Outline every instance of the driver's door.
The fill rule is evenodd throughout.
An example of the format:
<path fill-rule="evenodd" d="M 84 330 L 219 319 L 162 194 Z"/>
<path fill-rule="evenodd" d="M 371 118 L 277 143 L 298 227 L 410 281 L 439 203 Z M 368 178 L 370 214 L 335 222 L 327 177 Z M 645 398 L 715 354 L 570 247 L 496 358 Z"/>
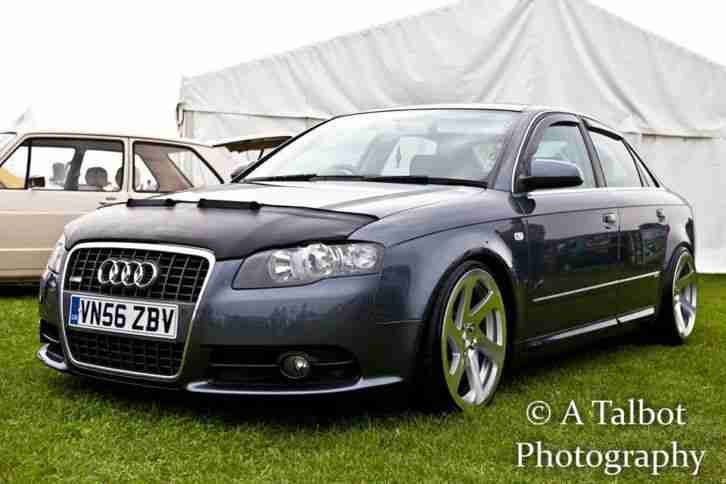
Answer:
<path fill-rule="evenodd" d="M 617 206 L 611 194 L 602 188 L 602 178 L 598 165 L 592 163 L 592 148 L 584 134 L 584 128 L 579 119 L 570 115 L 555 115 L 546 118 L 536 127 L 520 163 L 524 162 L 520 176 L 526 175 L 529 162 L 535 158 L 546 158 L 576 164 L 582 172 L 584 183 L 578 187 L 558 189 L 536 190 L 515 196 L 525 215 L 526 233 L 530 254 L 530 272 L 528 292 L 528 334 L 521 336 L 534 342 L 539 338 L 561 339 L 587 329 L 583 326 L 604 324 L 614 315 L 616 304 L 616 288 L 609 285 L 617 274 L 618 254 L 618 233 Z"/>

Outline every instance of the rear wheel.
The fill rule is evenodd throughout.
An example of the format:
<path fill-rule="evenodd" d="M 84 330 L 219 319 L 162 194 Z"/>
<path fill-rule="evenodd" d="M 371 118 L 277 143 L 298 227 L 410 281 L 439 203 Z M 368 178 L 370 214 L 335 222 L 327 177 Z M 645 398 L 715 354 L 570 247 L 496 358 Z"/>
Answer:
<path fill-rule="evenodd" d="M 436 409 L 472 409 L 490 402 L 497 388 L 504 366 L 507 343 L 507 325 L 504 301 L 499 285 L 486 266 L 477 262 L 465 262 L 447 278 L 429 323 L 428 352 L 424 361 L 422 383 L 427 402 Z"/>
<path fill-rule="evenodd" d="M 668 275 L 668 285 L 665 289 L 663 297 L 661 313 L 661 326 L 669 343 L 680 344 L 684 343 L 691 334 L 695 326 L 697 311 L 697 295 L 698 291 L 697 278 L 693 256 L 687 248 L 681 248 L 674 254 L 671 269 Z"/>

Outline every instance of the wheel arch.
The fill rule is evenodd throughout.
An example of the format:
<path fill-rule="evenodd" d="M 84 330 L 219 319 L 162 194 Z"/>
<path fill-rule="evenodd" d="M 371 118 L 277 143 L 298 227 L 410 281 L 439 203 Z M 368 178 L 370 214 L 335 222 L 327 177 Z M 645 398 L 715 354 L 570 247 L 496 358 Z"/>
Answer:
<path fill-rule="evenodd" d="M 474 261 L 484 264 L 496 279 L 505 300 L 509 343 L 515 341 L 524 313 L 524 296 L 521 272 L 527 267 L 527 251 L 526 244 L 509 239 L 516 230 L 521 230 L 519 221 L 505 221 L 498 223 L 480 224 L 428 236 L 402 244 L 391 251 L 390 269 L 392 274 L 396 269 L 399 275 L 407 271 L 400 270 L 402 266 L 411 272 L 410 281 L 419 285 L 408 290 L 410 296 L 397 298 L 399 302 L 403 299 L 406 303 L 397 307 L 396 312 L 404 310 L 401 306 L 408 306 L 408 314 L 422 321 L 416 346 L 420 350 L 428 336 L 429 324 L 437 302 L 448 278 L 463 262 Z M 399 277 L 399 284 L 385 283 L 383 289 L 400 290 L 401 282 Z"/>

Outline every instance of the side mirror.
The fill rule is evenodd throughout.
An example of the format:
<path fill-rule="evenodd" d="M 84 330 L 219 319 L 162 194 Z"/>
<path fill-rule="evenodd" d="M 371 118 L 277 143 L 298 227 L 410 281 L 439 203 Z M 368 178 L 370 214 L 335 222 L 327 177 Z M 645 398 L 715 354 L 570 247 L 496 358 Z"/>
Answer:
<path fill-rule="evenodd" d="M 40 176 L 42 177 L 30 177 L 28 181 L 28 187 L 32 189 L 35 188 L 44 188 L 46 185 L 45 181 L 45 177 Z"/>
<path fill-rule="evenodd" d="M 232 170 L 231 174 L 230 179 L 234 179 L 247 169 L 250 165 L 252 163 L 243 163 L 238 165 Z"/>
<path fill-rule="evenodd" d="M 529 175 L 519 177 L 519 181 L 520 187 L 526 191 L 531 191 L 539 189 L 550 189 L 571 187 L 575 187 L 583 184 L 583 175 L 578 166 L 570 162 L 557 160 L 536 158 L 531 161 Z"/>

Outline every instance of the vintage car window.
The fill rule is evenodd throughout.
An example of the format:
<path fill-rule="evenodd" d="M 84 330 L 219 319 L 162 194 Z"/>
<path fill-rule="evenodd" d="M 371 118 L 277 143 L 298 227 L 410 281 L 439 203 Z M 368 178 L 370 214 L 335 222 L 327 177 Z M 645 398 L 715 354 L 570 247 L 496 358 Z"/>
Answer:
<path fill-rule="evenodd" d="M 58 138 L 32 138 L 24 142 L 0 167 L 0 188 L 11 189 L 20 189 L 28 186 L 35 190 L 66 191 L 117 191 L 120 187 L 114 183 L 114 176 L 123 175 L 123 142 L 115 141 L 83 139 Z"/>
<path fill-rule="evenodd" d="M 0 152 L 7 147 L 14 141 L 17 136 L 15 133 L 0 133 Z"/>
<path fill-rule="evenodd" d="M 97 150 L 85 150 L 80 167 L 79 179 L 83 181 L 78 186 L 78 190 L 97 191 L 118 191 L 122 189 L 124 176 L 123 162 L 122 143 L 119 143 L 119 151 Z"/>
<path fill-rule="evenodd" d="M 593 168 L 587 150 L 584 140 L 578 126 L 571 124 L 556 124 L 546 128 L 542 138 L 532 159 L 539 158 L 550 159 L 572 163 L 579 167 L 583 175 L 584 183 L 576 188 L 593 188 L 596 186 Z"/>
<path fill-rule="evenodd" d="M 635 164 L 634 160 L 626 146 L 622 141 L 616 139 L 592 130 L 590 134 L 601 164 L 608 187 L 641 187 L 642 183 Z"/>
<path fill-rule="evenodd" d="M 24 145 L 17 148 L 10 157 L 7 158 L 0 166 L 0 189 L 24 189 L 27 174 L 28 158 L 28 147 Z"/>
<path fill-rule="evenodd" d="M 298 174 L 379 176 L 384 175 L 408 175 L 464 179 L 481 181 L 487 178 L 500 154 L 510 129 L 520 113 L 492 110 L 421 109 L 414 110 L 374 112 L 340 117 L 323 124 L 279 149 L 247 175 L 248 179 L 261 177 L 294 175 Z"/>
<path fill-rule="evenodd" d="M 138 192 L 157 193 L 165 193 L 184 190 L 194 187 L 222 184 L 220 178 L 212 171 L 204 160 L 192 150 L 182 146 L 139 142 L 134 144 L 134 176 L 133 180 L 134 190 Z"/>
<path fill-rule="evenodd" d="M 40 188 L 46 190 L 65 190 L 65 185 L 67 176 L 71 171 L 71 166 L 76 152 L 75 148 L 63 146 L 54 147 L 48 146 L 33 146 L 31 143 L 30 148 L 31 153 L 30 178 L 43 180 Z"/>

